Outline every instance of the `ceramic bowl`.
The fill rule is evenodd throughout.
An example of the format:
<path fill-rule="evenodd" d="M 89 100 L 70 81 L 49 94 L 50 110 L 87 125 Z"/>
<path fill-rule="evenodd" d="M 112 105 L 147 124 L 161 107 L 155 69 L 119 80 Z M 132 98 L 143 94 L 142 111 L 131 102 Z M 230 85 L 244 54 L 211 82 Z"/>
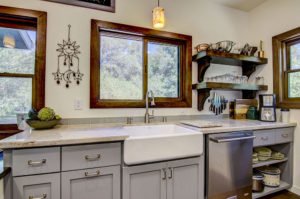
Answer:
<path fill-rule="evenodd" d="M 60 120 L 61 119 L 56 119 L 54 120 L 47 121 L 35 120 L 26 120 L 27 123 L 31 128 L 39 130 L 38 129 L 42 130 L 40 129 L 50 129 L 54 127 L 58 124 L 59 124 Z"/>

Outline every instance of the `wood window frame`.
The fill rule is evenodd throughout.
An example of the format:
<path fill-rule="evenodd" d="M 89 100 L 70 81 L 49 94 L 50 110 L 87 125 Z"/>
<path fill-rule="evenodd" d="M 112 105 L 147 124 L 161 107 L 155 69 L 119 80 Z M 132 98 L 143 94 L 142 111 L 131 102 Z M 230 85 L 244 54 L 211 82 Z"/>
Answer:
<path fill-rule="evenodd" d="M 147 63 L 147 54 L 145 49 L 144 52 L 144 59 L 143 90 L 143 100 L 100 100 L 100 66 L 100 31 L 110 31 L 118 33 L 125 33 L 140 36 L 146 39 L 150 39 L 152 41 L 164 42 L 176 44 L 180 44 L 180 77 L 179 98 L 156 98 L 156 104 L 155 108 L 165 108 L 188 107 L 192 107 L 192 37 L 187 35 L 180 34 L 162 31 L 115 23 L 97 20 L 91 20 L 91 49 L 90 72 L 90 108 L 145 108 L 145 97 L 147 89 L 147 68 L 145 63 Z"/>
<path fill-rule="evenodd" d="M 300 43 L 300 27 L 272 37 L 273 50 L 273 88 L 274 92 L 277 96 L 277 108 L 281 108 L 300 109 L 300 98 L 288 98 L 288 74 L 294 72 L 298 72 L 299 70 L 291 70 L 290 65 L 290 51 L 289 47 L 296 43 Z"/>
<path fill-rule="evenodd" d="M 32 78 L 32 106 L 39 110 L 45 106 L 45 76 L 46 54 L 46 42 L 47 20 L 47 13 L 42 11 L 31 10 L 4 6 L 0 6 L 0 26 L 4 27 L 20 29 L 36 30 L 36 50 L 35 71 L 34 75 L 26 74 L 0 73 L 0 77 L 19 77 Z M 17 124 L 0 124 L 0 131 L 17 130 Z"/>
<path fill-rule="evenodd" d="M 69 5 L 83 7 L 93 9 L 105 11 L 115 13 L 116 5 L 114 4 L 116 4 L 115 0 L 111 0 L 111 5 L 109 6 L 102 5 L 89 2 L 80 1 L 76 0 L 43 0 L 46 1 L 58 3 Z"/>

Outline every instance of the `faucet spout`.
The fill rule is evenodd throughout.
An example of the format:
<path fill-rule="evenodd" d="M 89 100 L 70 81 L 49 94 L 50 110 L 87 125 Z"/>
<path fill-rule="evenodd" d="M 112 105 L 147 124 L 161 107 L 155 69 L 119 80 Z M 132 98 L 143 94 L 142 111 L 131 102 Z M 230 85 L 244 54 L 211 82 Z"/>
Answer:
<path fill-rule="evenodd" d="M 154 94 L 152 90 L 148 91 L 147 90 L 146 96 L 146 100 L 145 98 L 146 105 L 145 103 L 146 107 L 145 120 L 144 120 L 146 124 L 150 123 L 150 120 L 153 119 L 154 119 L 154 115 L 154 111 L 151 112 L 153 112 L 151 115 L 149 112 L 149 97 L 150 99 L 150 104 L 151 106 L 155 106 L 155 99 Z"/>

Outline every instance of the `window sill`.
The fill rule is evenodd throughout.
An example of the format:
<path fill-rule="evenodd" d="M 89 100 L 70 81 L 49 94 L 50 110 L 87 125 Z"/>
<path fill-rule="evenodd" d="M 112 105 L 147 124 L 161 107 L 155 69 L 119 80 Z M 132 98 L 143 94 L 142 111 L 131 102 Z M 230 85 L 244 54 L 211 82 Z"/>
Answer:
<path fill-rule="evenodd" d="M 280 102 L 277 104 L 277 108 L 281 108 L 296 109 L 300 109 L 300 102 Z"/>
<path fill-rule="evenodd" d="M 21 130 L 19 130 L 17 126 L 17 124 L 0 124 L 0 140 L 13 135 L 19 133 L 23 131 Z"/>

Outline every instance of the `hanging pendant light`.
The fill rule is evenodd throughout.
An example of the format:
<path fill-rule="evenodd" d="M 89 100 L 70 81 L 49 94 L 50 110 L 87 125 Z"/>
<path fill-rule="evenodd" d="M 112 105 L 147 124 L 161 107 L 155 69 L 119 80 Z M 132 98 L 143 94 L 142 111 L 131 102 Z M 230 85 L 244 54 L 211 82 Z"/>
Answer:
<path fill-rule="evenodd" d="M 12 36 L 6 35 L 5 37 L 4 35 L 3 42 L 3 46 L 7 48 L 15 48 L 16 42 L 15 44 L 15 40 Z"/>
<path fill-rule="evenodd" d="M 164 28 L 165 24 L 165 19 L 164 8 L 160 7 L 160 1 L 158 0 L 158 6 L 153 9 L 153 27 L 157 29 Z"/>

